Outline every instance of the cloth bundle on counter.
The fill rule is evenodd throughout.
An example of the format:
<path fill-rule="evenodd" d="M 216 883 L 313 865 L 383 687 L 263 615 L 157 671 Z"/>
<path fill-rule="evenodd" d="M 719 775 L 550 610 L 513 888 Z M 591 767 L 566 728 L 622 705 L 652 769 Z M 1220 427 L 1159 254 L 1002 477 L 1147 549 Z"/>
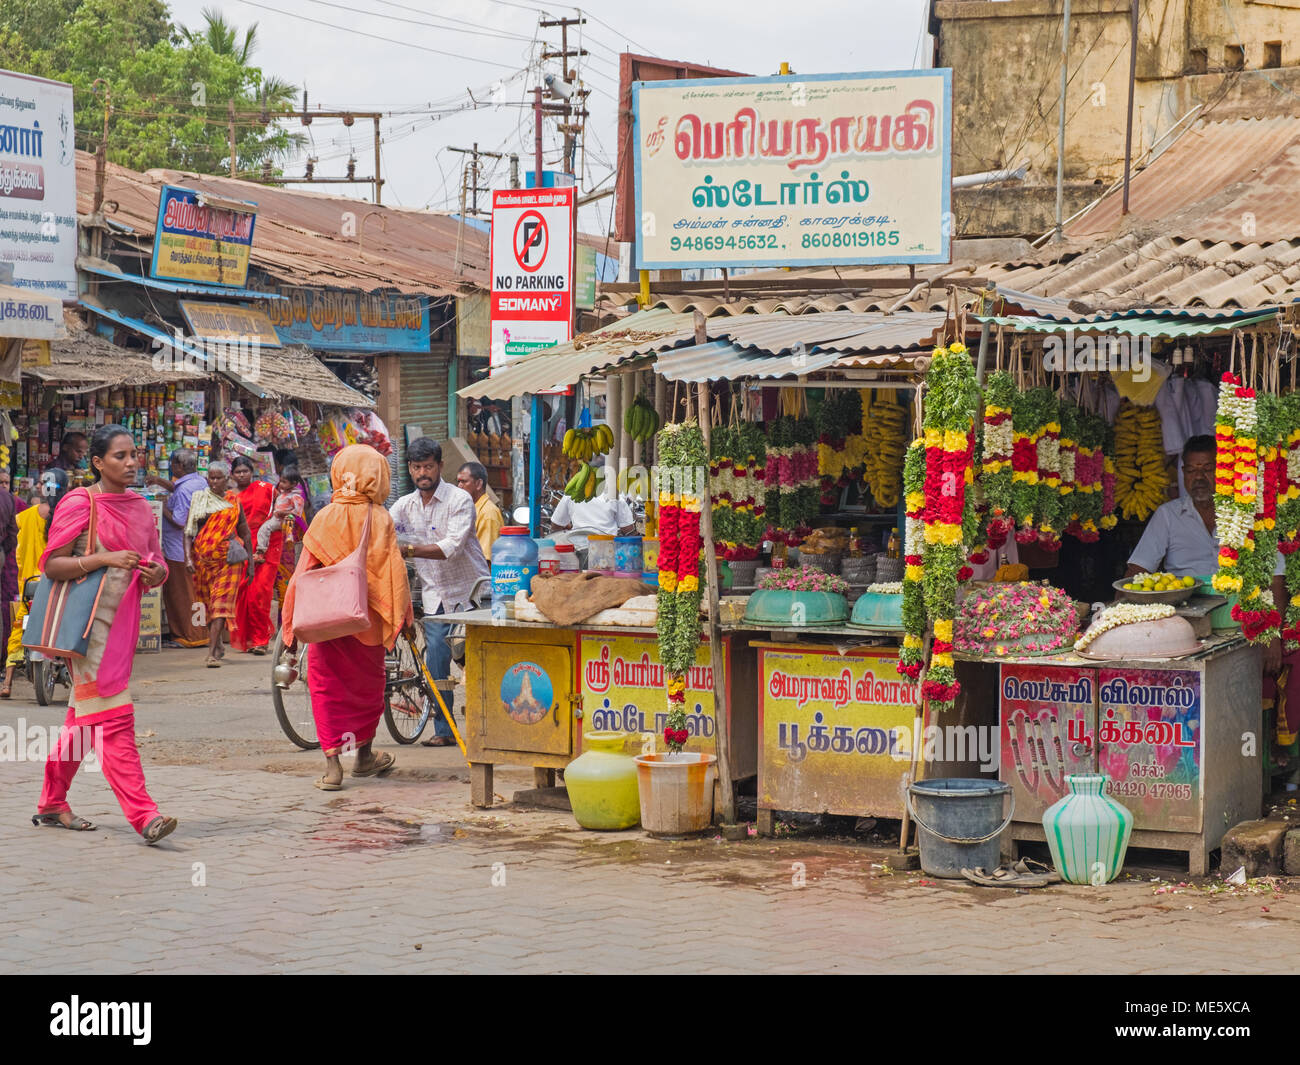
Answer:
<path fill-rule="evenodd" d="M 534 604 L 552 623 L 561 626 L 574 625 L 606 609 L 620 606 L 628 600 L 638 596 L 653 594 L 656 590 L 638 580 L 608 577 L 595 573 L 586 572 L 534 576 L 531 586 L 531 598 Z"/>

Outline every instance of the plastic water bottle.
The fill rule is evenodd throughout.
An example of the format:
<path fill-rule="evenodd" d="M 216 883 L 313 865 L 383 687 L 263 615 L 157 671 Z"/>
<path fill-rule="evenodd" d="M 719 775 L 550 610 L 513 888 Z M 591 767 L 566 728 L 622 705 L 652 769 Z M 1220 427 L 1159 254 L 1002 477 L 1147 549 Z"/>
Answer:
<path fill-rule="evenodd" d="M 505 526 L 501 530 L 498 540 L 493 544 L 491 568 L 492 588 L 491 615 L 494 622 L 513 619 L 515 598 L 518 590 L 530 591 L 532 578 L 538 573 L 538 546 L 528 535 L 528 528 L 520 526 Z"/>

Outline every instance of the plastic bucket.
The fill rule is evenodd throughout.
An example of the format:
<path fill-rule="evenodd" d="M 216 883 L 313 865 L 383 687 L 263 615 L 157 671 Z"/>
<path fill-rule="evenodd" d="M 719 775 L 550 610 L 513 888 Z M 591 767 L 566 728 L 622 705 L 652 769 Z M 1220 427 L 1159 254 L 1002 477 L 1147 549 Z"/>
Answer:
<path fill-rule="evenodd" d="M 921 867 L 926 874 L 939 878 L 962 879 L 961 869 L 981 867 L 992 872 L 1000 863 L 1000 835 L 1010 823 L 1014 810 L 1014 796 L 1010 785 L 999 781 L 973 778 L 950 778 L 928 780 L 912 784 L 908 788 L 908 808 L 917 825 Z M 1012 794 L 1011 809 L 1003 818 L 1003 797 Z"/>

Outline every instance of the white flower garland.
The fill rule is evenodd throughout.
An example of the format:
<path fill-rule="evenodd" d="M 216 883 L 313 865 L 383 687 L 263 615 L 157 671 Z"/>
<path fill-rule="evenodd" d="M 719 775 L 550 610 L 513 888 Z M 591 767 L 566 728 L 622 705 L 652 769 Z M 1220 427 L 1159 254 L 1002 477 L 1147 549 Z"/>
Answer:
<path fill-rule="evenodd" d="M 872 583 L 866 590 L 867 594 L 901 595 L 903 588 L 903 582 L 894 582 Z"/>
<path fill-rule="evenodd" d="M 1169 604 L 1147 604 L 1121 603 L 1105 608 L 1094 620 L 1090 627 L 1075 643 L 1075 650 L 1083 650 L 1105 632 L 1123 625 L 1149 622 L 1176 615 L 1176 611 Z"/>

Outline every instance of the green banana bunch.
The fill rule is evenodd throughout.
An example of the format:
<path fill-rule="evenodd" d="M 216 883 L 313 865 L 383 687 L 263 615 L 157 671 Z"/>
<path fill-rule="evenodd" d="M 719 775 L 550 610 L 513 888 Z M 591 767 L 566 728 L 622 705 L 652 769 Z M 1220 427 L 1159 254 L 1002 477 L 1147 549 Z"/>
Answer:
<path fill-rule="evenodd" d="M 632 439 L 639 441 L 648 440 L 656 434 L 660 425 L 659 415 L 644 395 L 638 395 L 626 411 L 624 421 L 624 429 Z"/>

